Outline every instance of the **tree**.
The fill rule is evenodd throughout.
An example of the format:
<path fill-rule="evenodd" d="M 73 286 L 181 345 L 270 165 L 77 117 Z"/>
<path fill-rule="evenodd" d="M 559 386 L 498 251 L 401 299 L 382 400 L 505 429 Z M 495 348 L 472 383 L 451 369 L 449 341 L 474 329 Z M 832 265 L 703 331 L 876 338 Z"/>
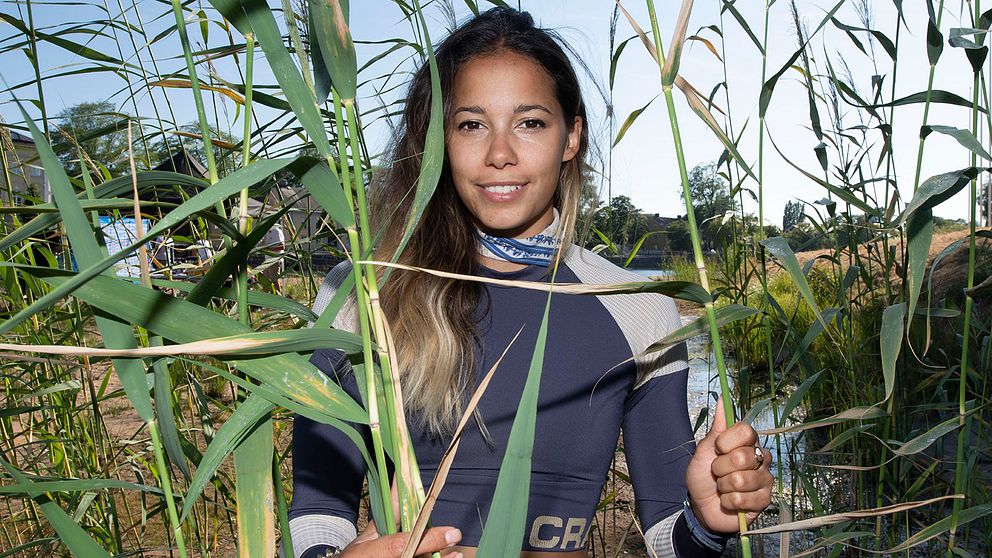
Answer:
<path fill-rule="evenodd" d="M 794 202 L 788 201 L 784 209 L 783 220 L 783 231 L 787 232 L 791 230 L 801 223 L 804 217 L 803 204 L 798 201 Z"/>
<path fill-rule="evenodd" d="M 711 162 L 695 166 L 688 174 L 688 179 L 694 206 L 694 211 L 697 223 L 702 223 L 715 217 L 722 216 L 727 212 L 736 210 L 737 206 L 735 201 L 730 195 L 728 186 L 724 179 L 718 174 L 716 164 Z"/>
<path fill-rule="evenodd" d="M 701 236 L 702 244 L 704 249 L 714 249 L 724 241 L 728 240 L 730 233 L 729 226 L 724 226 L 724 215 L 737 209 L 736 201 L 732 198 L 726 181 L 718 174 L 716 164 L 711 162 L 695 166 L 688 174 L 688 180 L 693 199 L 695 220 Z"/>
<path fill-rule="evenodd" d="M 627 196 L 620 195 L 613 198 L 609 205 L 602 207 L 595 215 L 593 225 L 617 246 L 625 246 L 633 243 L 646 232 L 647 226 L 646 218 Z"/>
<path fill-rule="evenodd" d="M 127 120 L 131 116 L 116 111 L 111 103 L 104 101 L 98 102 L 84 102 L 64 109 L 55 118 L 59 128 L 53 133 L 52 146 L 70 177 L 81 175 L 80 160 L 80 150 L 91 160 L 98 165 L 106 167 L 112 177 L 126 173 L 129 165 L 127 149 Z M 144 157 L 140 137 L 134 141 L 140 146 L 136 151 L 136 163 Z M 139 162 L 141 168 L 146 168 L 148 161 Z"/>
<path fill-rule="evenodd" d="M 678 219 L 669 223 L 666 228 L 666 232 L 668 240 L 669 248 L 672 252 L 689 252 L 692 250 L 691 237 L 688 226 L 688 222 L 684 219 Z"/>

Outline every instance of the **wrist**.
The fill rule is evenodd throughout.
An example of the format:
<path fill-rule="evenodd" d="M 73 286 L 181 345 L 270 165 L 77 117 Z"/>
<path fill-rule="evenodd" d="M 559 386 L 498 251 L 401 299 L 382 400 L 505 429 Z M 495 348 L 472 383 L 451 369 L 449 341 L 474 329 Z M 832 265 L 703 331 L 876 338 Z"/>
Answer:
<path fill-rule="evenodd" d="M 716 531 L 706 525 L 691 498 L 687 498 L 684 502 L 684 508 L 683 513 L 691 535 L 699 543 L 712 549 L 722 549 L 726 544 L 729 539 L 733 537 L 733 533 L 724 533 Z"/>

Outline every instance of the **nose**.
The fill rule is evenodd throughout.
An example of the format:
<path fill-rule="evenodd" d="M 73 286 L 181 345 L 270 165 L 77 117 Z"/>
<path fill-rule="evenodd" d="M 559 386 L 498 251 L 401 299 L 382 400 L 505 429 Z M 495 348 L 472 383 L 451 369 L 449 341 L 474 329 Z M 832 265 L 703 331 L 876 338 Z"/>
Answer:
<path fill-rule="evenodd" d="M 490 137 L 490 141 L 486 155 L 486 165 L 501 169 L 508 165 L 515 165 L 517 162 L 517 157 L 514 149 L 508 136 L 505 132 L 493 132 Z"/>

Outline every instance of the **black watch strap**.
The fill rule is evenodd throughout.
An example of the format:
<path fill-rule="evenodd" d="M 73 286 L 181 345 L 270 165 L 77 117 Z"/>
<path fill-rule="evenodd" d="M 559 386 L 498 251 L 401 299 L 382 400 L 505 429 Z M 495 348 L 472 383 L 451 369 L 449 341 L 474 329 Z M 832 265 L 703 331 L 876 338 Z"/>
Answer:
<path fill-rule="evenodd" d="M 305 550 L 299 558 L 330 558 L 340 553 L 340 549 L 334 546 L 325 544 L 319 544 L 310 547 Z"/>

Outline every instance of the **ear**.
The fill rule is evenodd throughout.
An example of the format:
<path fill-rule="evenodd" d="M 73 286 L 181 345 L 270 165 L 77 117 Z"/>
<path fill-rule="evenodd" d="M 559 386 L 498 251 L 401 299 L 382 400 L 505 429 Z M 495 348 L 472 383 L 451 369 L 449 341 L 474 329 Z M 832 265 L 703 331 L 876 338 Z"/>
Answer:
<path fill-rule="evenodd" d="M 580 116 L 576 116 L 573 124 L 567 135 L 565 149 L 563 153 L 562 160 L 563 163 L 571 160 L 578 154 L 583 128 L 583 120 Z"/>

